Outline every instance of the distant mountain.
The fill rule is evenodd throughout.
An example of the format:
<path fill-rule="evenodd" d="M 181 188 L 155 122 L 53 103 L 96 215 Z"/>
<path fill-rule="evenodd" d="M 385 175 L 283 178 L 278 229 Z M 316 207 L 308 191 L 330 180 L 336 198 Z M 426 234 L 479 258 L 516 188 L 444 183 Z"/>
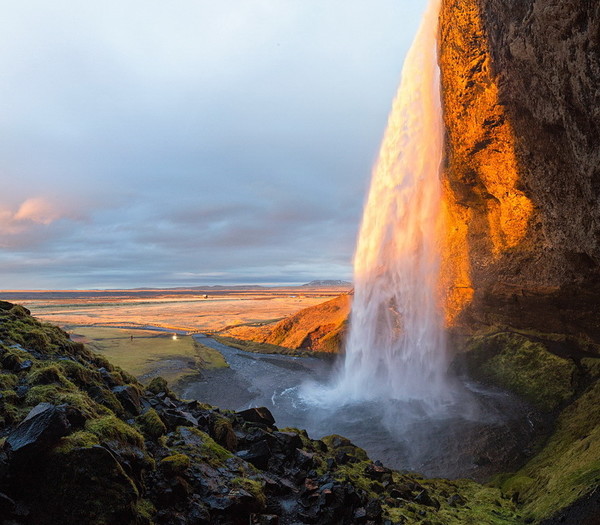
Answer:
<path fill-rule="evenodd" d="M 315 280 L 308 283 L 302 285 L 302 287 L 309 287 L 313 288 L 318 287 L 350 287 L 353 285 L 350 282 L 341 280 Z"/>

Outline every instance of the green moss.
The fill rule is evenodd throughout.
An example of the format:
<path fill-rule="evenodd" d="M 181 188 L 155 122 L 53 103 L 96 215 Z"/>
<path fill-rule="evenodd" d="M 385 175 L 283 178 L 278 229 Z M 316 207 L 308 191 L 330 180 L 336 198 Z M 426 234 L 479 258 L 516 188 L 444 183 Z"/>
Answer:
<path fill-rule="evenodd" d="M 2 350 L 0 352 L 0 363 L 4 369 L 15 370 L 25 361 L 30 359 L 30 355 L 26 352 L 17 348 L 8 348 L 3 346 Z"/>
<path fill-rule="evenodd" d="M 221 464 L 233 456 L 230 452 L 214 441 L 211 437 L 204 433 L 201 434 L 204 434 L 205 440 L 201 448 L 201 454 L 210 462 L 214 464 Z"/>
<path fill-rule="evenodd" d="M 137 386 L 139 384 L 137 379 L 132 374 L 122 369 L 118 368 L 117 367 L 116 372 L 120 377 L 124 384 L 133 384 Z"/>
<path fill-rule="evenodd" d="M 16 423 L 22 418 L 21 410 L 16 406 L 19 400 L 14 390 L 2 390 L 0 393 L 0 425 L 4 426 Z"/>
<path fill-rule="evenodd" d="M 367 454 L 363 449 L 352 444 L 351 441 L 344 437 L 335 434 L 322 438 L 322 440 L 327 446 L 329 448 L 333 450 L 337 453 L 345 453 L 349 456 L 355 458 L 360 461 L 366 461 L 369 459 Z"/>
<path fill-rule="evenodd" d="M 20 305 L 15 305 L 8 311 L 16 317 L 21 318 L 26 318 L 30 316 L 30 312 L 27 309 Z"/>
<path fill-rule="evenodd" d="M 25 403 L 28 407 L 32 407 L 40 403 L 45 402 L 56 404 L 61 404 L 65 403 L 80 409 L 88 418 L 107 413 L 107 409 L 91 400 L 87 394 L 75 388 L 69 389 L 59 385 L 53 384 L 48 385 L 38 385 L 30 388 L 25 397 Z"/>
<path fill-rule="evenodd" d="M 218 444 L 231 451 L 235 451 L 237 448 L 237 439 L 230 420 L 222 416 L 217 416 L 212 425 L 213 435 Z"/>
<path fill-rule="evenodd" d="M 437 509 L 414 502 L 404 502 L 399 506 L 384 505 L 385 514 L 394 522 L 407 523 L 433 523 L 443 525 L 514 525 L 522 522 L 516 506 L 510 501 L 502 497 L 498 489 L 483 486 L 468 480 L 451 481 L 447 480 L 431 480 L 417 479 L 417 481 L 441 507 Z M 451 504 L 450 500 L 452 495 L 458 495 L 464 500 L 464 504 Z M 402 476 L 403 479 L 411 479 L 417 476 Z"/>
<path fill-rule="evenodd" d="M 91 385 L 98 385 L 103 383 L 100 373 L 89 366 L 85 366 L 77 361 L 69 360 L 61 360 L 56 362 L 56 365 L 67 378 L 81 387 L 87 387 Z"/>
<path fill-rule="evenodd" d="M 489 382 L 523 396 L 542 410 L 550 411 L 573 396 L 575 391 L 573 379 L 576 369 L 574 363 L 550 353 L 541 342 L 535 342 L 522 335 L 513 333 L 502 333 L 489 336 L 481 336 L 473 338 L 469 345 L 466 357 L 469 372 L 472 376 Z"/>
<path fill-rule="evenodd" d="M 523 503 L 523 509 L 527 516 L 537 521 L 547 518 L 585 495 L 600 485 L 600 412 L 597 407 L 600 402 L 600 383 L 596 383 L 562 412 L 558 419 L 555 431 L 541 451 L 529 463 L 513 476 L 504 481 L 502 487 L 510 496 L 510 491 L 515 485 L 519 487 L 519 501 Z M 533 481 L 525 483 L 521 482 L 528 478 Z"/>
<path fill-rule="evenodd" d="M 167 429 L 157 412 L 153 409 L 149 409 L 143 414 L 139 416 L 136 420 L 143 434 L 151 439 L 156 439 L 163 435 L 167 432 Z"/>
<path fill-rule="evenodd" d="M 109 440 L 115 440 L 121 443 L 143 448 L 144 442 L 142 435 L 131 426 L 114 416 L 110 415 L 87 421 L 85 427 L 87 431 L 97 436 L 100 441 Z"/>
<path fill-rule="evenodd" d="M 97 436 L 89 432 L 83 431 L 78 431 L 70 435 L 62 438 L 61 439 L 53 450 L 56 453 L 64 454 L 70 452 L 72 449 L 80 447 L 88 447 L 99 444 Z"/>
<path fill-rule="evenodd" d="M 266 506 L 266 496 L 263 489 L 263 484 L 259 481 L 243 477 L 236 477 L 231 480 L 230 484 L 232 488 L 237 488 L 242 489 L 251 494 L 263 508 Z"/>
<path fill-rule="evenodd" d="M 530 488 L 534 482 L 534 480 L 527 476 L 511 476 L 502 483 L 501 486 L 502 493 L 507 497 L 511 498 L 514 501 L 519 501 L 520 494 L 524 492 Z"/>
<path fill-rule="evenodd" d="M 233 457 L 233 454 L 214 441 L 208 434 L 196 428 L 190 427 L 180 427 L 177 433 L 188 433 L 192 439 L 185 439 L 189 444 L 185 445 L 180 443 L 178 434 L 171 435 L 167 444 L 171 447 L 171 449 L 189 456 L 195 461 L 199 461 L 206 462 L 212 466 L 217 468 L 223 466 L 224 462 Z"/>
<path fill-rule="evenodd" d="M 99 368 L 105 368 L 107 371 L 112 372 L 116 369 L 115 368 L 109 360 L 105 357 L 100 354 L 96 353 L 93 353 L 93 359 L 92 359 L 95 365 Z"/>
<path fill-rule="evenodd" d="M 581 364 L 589 377 L 595 380 L 600 379 L 600 358 L 585 358 L 581 360 Z"/>
<path fill-rule="evenodd" d="M 140 519 L 142 523 L 151 523 L 151 521 L 156 512 L 156 508 L 154 506 L 152 502 L 146 499 L 140 499 L 136 505 L 136 509 L 139 521 Z"/>
<path fill-rule="evenodd" d="M 14 389 L 18 382 L 18 378 L 15 374 L 5 373 L 0 373 L 0 390 L 10 390 Z"/>
<path fill-rule="evenodd" d="M 157 394 L 164 392 L 168 395 L 172 396 L 173 395 L 170 389 L 169 389 L 167 381 L 159 376 L 152 379 L 149 384 L 144 388 L 152 393 Z"/>
<path fill-rule="evenodd" d="M 191 463 L 189 456 L 182 454 L 177 454 L 166 457 L 160 461 L 159 468 L 168 476 L 173 476 L 180 475 L 186 470 L 190 467 Z"/>
<path fill-rule="evenodd" d="M 55 363 L 47 365 L 37 366 L 27 375 L 27 381 L 29 385 L 45 385 L 56 384 L 68 389 L 76 389 L 76 386 L 65 377 L 59 367 Z"/>

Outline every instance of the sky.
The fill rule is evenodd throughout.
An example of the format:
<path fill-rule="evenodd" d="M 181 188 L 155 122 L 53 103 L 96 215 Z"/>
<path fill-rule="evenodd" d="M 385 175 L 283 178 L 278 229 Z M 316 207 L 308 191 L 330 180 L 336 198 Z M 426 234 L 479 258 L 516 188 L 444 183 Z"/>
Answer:
<path fill-rule="evenodd" d="M 78 0 L 22 0 L 4 3 L 0 26 L 0 289 L 71 289 L 196 286 L 215 284 L 300 284 L 315 279 L 351 279 L 354 246 L 371 173 L 400 76 L 402 64 L 426 5 L 424 0 L 105 0 L 96 3 Z"/>

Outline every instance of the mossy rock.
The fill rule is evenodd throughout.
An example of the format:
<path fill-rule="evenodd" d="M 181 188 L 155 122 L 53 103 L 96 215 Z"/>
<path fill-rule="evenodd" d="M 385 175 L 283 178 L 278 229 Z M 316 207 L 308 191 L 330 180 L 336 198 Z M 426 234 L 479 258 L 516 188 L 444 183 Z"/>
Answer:
<path fill-rule="evenodd" d="M 54 364 L 36 366 L 27 376 L 27 383 L 30 385 L 47 385 L 54 384 L 59 385 L 65 388 L 75 390 L 76 386 L 71 382 L 67 380 L 67 379 L 57 365 L 53 363 Z"/>
<path fill-rule="evenodd" d="M 231 421 L 225 417 L 218 415 L 217 414 L 212 423 L 212 434 L 216 442 L 228 450 L 234 452 L 237 450 L 237 438 L 233 429 Z"/>
<path fill-rule="evenodd" d="M 504 332 L 488 336 L 475 337 L 469 342 L 465 357 L 469 374 L 473 377 L 495 385 L 520 395 L 544 411 L 551 411 L 572 397 L 575 392 L 575 377 L 577 369 L 573 362 L 550 353 L 541 342 L 531 340 L 520 334 Z"/>
<path fill-rule="evenodd" d="M 15 374 L 9 373 L 0 373 L 0 390 L 10 390 L 14 389 L 18 382 L 18 378 Z"/>
<path fill-rule="evenodd" d="M 191 461 L 190 457 L 184 454 L 177 454 L 166 457 L 159 462 L 159 468 L 169 477 L 183 474 L 191 465 Z"/>
<path fill-rule="evenodd" d="M 167 433 L 167 428 L 156 411 L 152 408 L 141 415 L 137 417 L 136 421 L 140 429 L 145 436 L 151 439 L 156 439 Z"/>
<path fill-rule="evenodd" d="M 560 414 L 556 424 L 556 429 L 541 451 L 519 471 L 502 482 L 502 489 L 508 491 L 516 486 L 519 488 L 518 500 L 523 503 L 523 510 L 529 518 L 537 522 L 550 517 L 600 487 L 600 411 L 597 407 L 600 403 L 600 383 L 596 382 Z M 523 483 L 524 479 L 531 479 L 531 482 Z"/>
<path fill-rule="evenodd" d="M 231 480 L 230 485 L 233 488 L 239 488 L 244 490 L 253 496 L 263 509 L 266 505 L 267 499 L 264 490 L 264 484 L 259 481 L 244 477 L 236 477 Z"/>
<path fill-rule="evenodd" d="M 53 450 L 54 453 L 59 454 L 66 454 L 73 450 L 73 449 L 90 447 L 99 444 L 98 437 L 90 432 L 82 431 L 78 431 L 60 439 L 58 443 Z"/>
<path fill-rule="evenodd" d="M 108 415 L 103 417 L 87 421 L 86 426 L 86 430 L 97 437 L 101 441 L 107 441 L 114 440 L 120 443 L 137 447 L 143 450 L 144 446 L 144 440 L 142 435 L 131 426 L 121 420 L 113 415 Z"/>
<path fill-rule="evenodd" d="M 234 456 L 232 453 L 217 443 L 206 433 L 196 428 L 190 427 L 178 427 L 177 432 L 169 435 L 167 445 L 173 450 L 188 455 L 194 462 L 198 461 L 205 462 L 216 468 L 223 466 L 226 461 Z"/>
<path fill-rule="evenodd" d="M 92 418 L 107 413 L 108 409 L 96 403 L 84 392 L 76 388 L 67 388 L 63 386 L 55 384 L 48 385 L 36 385 L 28 390 L 25 397 L 25 406 L 31 408 L 42 402 L 48 402 L 56 405 L 67 404 L 79 409 L 86 418 Z"/>
<path fill-rule="evenodd" d="M 168 382 L 162 377 L 159 376 L 152 379 L 148 385 L 146 385 L 145 389 L 150 392 L 154 394 L 159 394 L 163 392 L 169 396 L 173 397 L 174 395 L 168 386 Z"/>

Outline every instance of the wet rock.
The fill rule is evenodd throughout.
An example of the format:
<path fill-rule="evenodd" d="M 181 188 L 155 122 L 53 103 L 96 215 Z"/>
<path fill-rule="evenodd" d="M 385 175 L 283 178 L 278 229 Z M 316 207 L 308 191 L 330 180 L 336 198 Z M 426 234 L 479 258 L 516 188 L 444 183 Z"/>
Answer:
<path fill-rule="evenodd" d="M 365 508 L 363 507 L 358 507 L 360 508 L 356 509 L 353 516 L 356 523 L 363 523 L 366 521 L 367 517 L 367 513 Z"/>
<path fill-rule="evenodd" d="M 382 510 L 381 505 L 379 501 L 375 499 L 368 500 L 366 507 L 366 516 L 368 520 L 373 520 L 379 522 L 382 516 Z"/>
<path fill-rule="evenodd" d="M 266 470 L 268 467 L 269 460 L 272 455 L 271 450 L 265 439 L 252 445 L 248 449 L 239 451 L 236 455 L 240 458 L 250 463 L 259 469 Z"/>
<path fill-rule="evenodd" d="M 272 435 L 276 438 L 276 443 L 275 450 L 283 452 L 287 455 L 293 454 L 296 448 L 301 449 L 303 445 L 302 441 L 300 437 L 297 433 L 291 432 L 274 432 Z"/>
<path fill-rule="evenodd" d="M 248 423 L 263 425 L 269 428 L 275 428 L 275 420 L 272 414 L 267 407 L 261 407 L 257 408 L 252 408 L 235 413 Z"/>
<path fill-rule="evenodd" d="M 59 439 L 69 433 L 71 426 L 68 420 L 65 408 L 64 406 L 56 406 L 49 403 L 41 403 L 32 409 L 25 419 L 19 424 L 15 430 L 8 435 L 6 442 L 12 454 L 30 454 L 39 452 L 55 443 Z"/>
<path fill-rule="evenodd" d="M 19 369 L 21 371 L 26 371 L 30 370 L 33 364 L 31 360 L 25 360 L 20 364 Z"/>
<path fill-rule="evenodd" d="M 26 489 L 31 505 L 31 515 L 28 523 L 39 525 L 98 523 L 135 523 L 136 517 L 135 507 L 139 494 L 132 479 L 126 475 L 122 466 L 111 452 L 102 446 L 76 448 L 64 453 L 52 454 L 46 464 L 42 464 L 40 473 Z"/>
<path fill-rule="evenodd" d="M 462 506 L 466 504 L 466 501 L 461 495 L 457 494 L 452 494 L 447 500 L 448 505 L 452 506 L 450 507 Z"/>
<path fill-rule="evenodd" d="M 365 476 L 373 480 L 382 481 L 391 479 L 391 470 L 384 467 L 376 462 L 377 463 L 370 464 L 365 467 L 364 472 Z"/>
<path fill-rule="evenodd" d="M 125 410 L 132 415 L 138 415 L 141 411 L 141 407 L 142 407 L 139 393 L 137 389 L 131 385 L 125 385 L 123 386 L 117 386 L 112 388 L 112 391 Z"/>
<path fill-rule="evenodd" d="M 252 514 L 250 517 L 250 525 L 279 525 L 279 517 L 276 515 Z"/>
<path fill-rule="evenodd" d="M 9 515 L 13 513 L 16 509 L 16 505 L 14 501 L 4 493 L 0 493 L 0 517 L 4 517 Z"/>
<path fill-rule="evenodd" d="M 174 409 L 168 409 L 160 412 L 163 420 L 169 428 L 174 429 L 180 426 L 197 427 L 198 423 L 197 419 L 188 412 L 183 411 Z"/>
<path fill-rule="evenodd" d="M 415 496 L 414 501 L 417 503 L 431 507 L 436 508 L 434 509 L 439 510 L 440 506 L 439 502 L 431 497 L 427 491 L 424 489 Z"/>
<path fill-rule="evenodd" d="M 304 470 L 308 470 L 308 469 L 312 468 L 314 461 L 314 454 L 310 453 L 298 448 L 295 452 L 295 461 L 297 466 Z"/>

